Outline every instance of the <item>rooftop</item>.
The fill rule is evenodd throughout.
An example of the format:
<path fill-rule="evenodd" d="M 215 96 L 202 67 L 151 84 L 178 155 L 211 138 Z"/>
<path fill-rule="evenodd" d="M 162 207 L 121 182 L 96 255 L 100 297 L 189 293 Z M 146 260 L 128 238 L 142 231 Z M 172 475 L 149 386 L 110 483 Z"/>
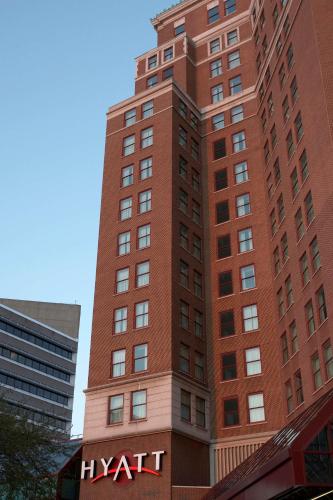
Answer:
<path fill-rule="evenodd" d="M 179 7 L 183 4 L 189 3 L 194 0 L 179 0 L 179 1 L 173 4 L 169 7 L 156 14 L 154 18 L 151 18 L 151 22 L 154 24 L 155 24 L 159 17 L 162 16 L 167 13 L 178 7 Z"/>

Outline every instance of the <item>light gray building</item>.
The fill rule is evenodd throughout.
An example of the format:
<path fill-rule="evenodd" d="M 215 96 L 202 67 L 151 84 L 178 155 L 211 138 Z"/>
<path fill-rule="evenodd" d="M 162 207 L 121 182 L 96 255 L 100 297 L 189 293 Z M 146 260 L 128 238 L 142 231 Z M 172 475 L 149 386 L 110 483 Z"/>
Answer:
<path fill-rule="evenodd" d="M 40 302 L 5 299 L 0 299 L 0 391 L 2 395 L 18 412 L 23 410 L 32 421 L 45 423 L 51 427 L 66 434 L 70 434 L 72 415 L 80 314 L 81 309 L 79 305 Z"/>

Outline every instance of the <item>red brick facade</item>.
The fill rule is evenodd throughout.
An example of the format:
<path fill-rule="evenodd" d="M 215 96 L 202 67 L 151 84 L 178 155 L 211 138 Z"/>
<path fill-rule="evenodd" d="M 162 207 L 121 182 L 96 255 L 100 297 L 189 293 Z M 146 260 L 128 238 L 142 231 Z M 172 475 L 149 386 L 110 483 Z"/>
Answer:
<path fill-rule="evenodd" d="M 108 116 L 92 339 L 84 437 L 84 460 L 107 458 L 125 449 L 135 453 L 161 449 L 166 450 L 161 478 L 141 474 L 126 486 L 113 484 L 109 477 L 97 485 L 83 479 L 80 498 L 105 498 L 117 488 L 117 498 L 186 498 L 187 492 L 175 486 L 205 486 L 222 478 L 286 423 L 330 388 L 333 374 L 333 358 L 329 328 L 333 297 L 330 285 L 332 278 L 333 167 L 332 142 L 332 32 L 333 8 L 330 0 L 221 0 L 215 1 L 185 0 L 153 19 L 159 46 L 138 58 L 135 96 L 109 109 Z M 109 405 L 120 404 L 111 414 Z"/>

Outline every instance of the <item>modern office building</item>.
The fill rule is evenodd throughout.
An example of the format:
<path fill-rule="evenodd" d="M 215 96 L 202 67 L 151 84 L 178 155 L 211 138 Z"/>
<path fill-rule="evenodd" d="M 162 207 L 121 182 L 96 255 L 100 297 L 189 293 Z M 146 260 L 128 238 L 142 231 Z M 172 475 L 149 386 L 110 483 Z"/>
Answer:
<path fill-rule="evenodd" d="M 77 351 L 80 315 L 80 306 L 76 305 L 5 299 L 0 299 L 0 387 L 1 395 L 18 413 L 23 412 L 31 421 L 44 424 L 66 436 L 70 435 L 71 427 Z"/>
<path fill-rule="evenodd" d="M 162 498 L 199 498 L 207 486 L 221 480 L 287 424 L 332 388 L 333 364 L 332 342 L 333 206 L 332 82 L 333 6 L 332 0 L 185 0 L 157 15 L 152 21 L 157 34 L 157 46 L 136 59 L 135 95 L 109 109 L 107 117 L 106 145 L 89 379 L 86 397 L 81 498 Z"/>

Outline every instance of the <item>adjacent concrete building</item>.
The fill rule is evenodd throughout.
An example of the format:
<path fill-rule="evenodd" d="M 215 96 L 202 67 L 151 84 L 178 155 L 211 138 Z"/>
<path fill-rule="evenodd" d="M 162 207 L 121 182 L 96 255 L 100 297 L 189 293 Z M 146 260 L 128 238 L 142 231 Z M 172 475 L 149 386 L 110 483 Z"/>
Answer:
<path fill-rule="evenodd" d="M 41 422 L 66 435 L 70 434 L 71 427 L 79 328 L 80 316 L 80 305 L 75 305 L 5 299 L 0 299 L 0 383 L 1 395 L 18 411 L 23 411 L 32 421 Z"/>
<path fill-rule="evenodd" d="M 159 40 L 156 47 L 136 59 L 135 95 L 109 109 L 107 116 L 106 146 L 89 378 L 86 400 L 81 498 L 173 498 L 197 498 L 207 486 L 222 479 L 278 431 L 333 386 L 332 326 L 333 222 L 332 63 L 333 1 L 327 0 L 184 0 L 152 19 Z M 142 471 L 141 459 L 149 471 L 131 480 L 129 466 Z M 157 452 L 162 452 L 162 463 L 156 463 Z M 119 484 L 120 466 L 124 481 Z"/>

